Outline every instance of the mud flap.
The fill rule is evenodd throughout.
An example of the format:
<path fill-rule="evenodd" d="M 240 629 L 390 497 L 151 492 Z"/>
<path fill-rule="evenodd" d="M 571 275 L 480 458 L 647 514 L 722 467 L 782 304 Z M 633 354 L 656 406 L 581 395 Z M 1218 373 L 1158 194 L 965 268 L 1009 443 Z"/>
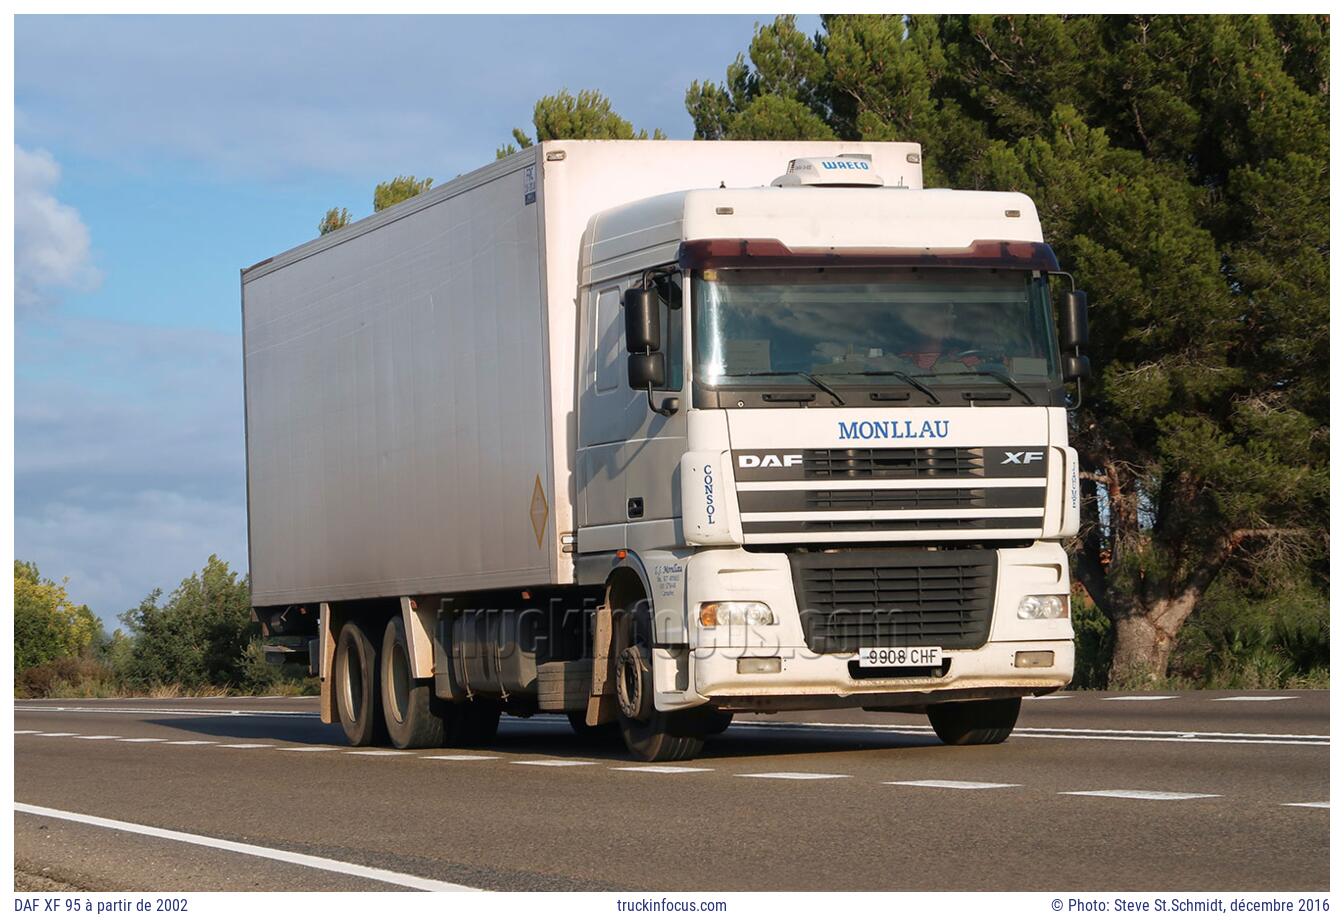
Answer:
<path fill-rule="evenodd" d="M 614 721 L 618 718 L 619 708 L 615 693 L 615 659 L 613 647 L 615 639 L 611 607 L 608 599 L 595 611 L 592 685 L 585 718 L 587 725 L 594 726 Z"/>

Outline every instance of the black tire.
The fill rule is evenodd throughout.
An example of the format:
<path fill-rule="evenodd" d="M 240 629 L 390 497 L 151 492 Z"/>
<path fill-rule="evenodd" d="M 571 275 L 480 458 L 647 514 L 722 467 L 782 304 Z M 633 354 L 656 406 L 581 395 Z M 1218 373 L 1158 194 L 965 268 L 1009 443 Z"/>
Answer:
<path fill-rule="evenodd" d="M 457 705 L 457 730 L 455 740 L 460 743 L 469 745 L 487 743 L 495 738 L 501 716 L 501 711 L 498 705 L 488 702 L 477 701 Z"/>
<path fill-rule="evenodd" d="M 451 731 L 444 717 L 452 710 L 441 705 L 434 694 L 433 680 L 417 680 L 411 676 L 411 659 L 403 621 L 400 616 L 394 616 L 389 621 L 384 633 L 380 659 L 382 710 L 389 738 L 395 748 L 404 749 L 444 746 Z"/>
<path fill-rule="evenodd" d="M 701 727 L 690 712 L 656 712 L 646 721 L 635 721 L 621 714 L 620 721 L 621 733 L 627 749 L 636 759 L 646 762 L 661 762 L 691 759 L 699 755 L 704 748 L 704 735 Z"/>
<path fill-rule="evenodd" d="M 344 624 L 338 636 L 333 665 L 335 708 L 349 745 L 367 746 L 385 743 L 387 736 L 383 713 L 379 698 L 380 677 L 378 651 L 362 628 L 353 621 Z"/>
<path fill-rule="evenodd" d="M 945 745 L 978 745 L 1003 743 L 1010 735 L 1020 714 L 1021 698 L 1008 699 L 938 704 L 929 706 L 927 714 L 934 731 Z"/>

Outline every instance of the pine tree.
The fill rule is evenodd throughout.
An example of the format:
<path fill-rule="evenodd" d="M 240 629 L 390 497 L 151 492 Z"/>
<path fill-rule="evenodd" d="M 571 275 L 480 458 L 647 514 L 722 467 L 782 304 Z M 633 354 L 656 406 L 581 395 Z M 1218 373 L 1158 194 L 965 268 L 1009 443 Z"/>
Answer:
<path fill-rule="evenodd" d="M 920 141 L 930 184 L 1020 190 L 1035 198 L 1048 242 L 1092 296 L 1093 381 L 1073 435 L 1085 468 L 1085 529 L 1074 547 L 1075 572 L 1114 627 L 1113 682 L 1141 682 L 1164 676 L 1176 636 L 1213 583 L 1229 567 L 1266 578 L 1322 580 L 1328 489 L 1328 16 L 969 16 L 825 16 L 822 33 L 808 40 L 787 16 L 757 30 L 747 54 L 729 65 L 724 83 L 692 83 L 686 100 L 698 137 L 752 139 L 818 138 Z"/>

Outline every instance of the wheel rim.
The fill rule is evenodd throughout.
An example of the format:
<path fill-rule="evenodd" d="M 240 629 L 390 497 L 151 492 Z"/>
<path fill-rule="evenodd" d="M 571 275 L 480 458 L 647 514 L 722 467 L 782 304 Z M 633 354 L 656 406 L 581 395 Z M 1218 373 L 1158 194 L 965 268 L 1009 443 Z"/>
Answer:
<path fill-rule="evenodd" d="M 351 723 L 358 723 L 362 714 L 364 691 L 363 677 L 359 654 L 353 643 L 348 643 L 344 651 L 344 662 L 345 678 L 342 688 L 342 707 Z"/>
<path fill-rule="evenodd" d="M 389 671 L 391 716 L 399 724 L 403 723 L 408 706 L 410 687 L 409 667 L 404 647 L 399 642 L 393 646 Z"/>

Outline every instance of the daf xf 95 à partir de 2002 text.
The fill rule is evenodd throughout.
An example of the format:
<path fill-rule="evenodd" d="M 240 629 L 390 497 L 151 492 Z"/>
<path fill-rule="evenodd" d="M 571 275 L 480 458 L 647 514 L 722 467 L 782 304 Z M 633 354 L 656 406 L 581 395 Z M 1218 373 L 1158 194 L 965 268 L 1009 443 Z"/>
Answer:
<path fill-rule="evenodd" d="M 503 714 L 565 713 L 580 735 L 617 725 L 633 755 L 649 761 L 691 757 L 737 713 L 844 707 L 926 713 L 940 738 L 954 745 L 1001 742 L 1013 730 L 1022 697 L 1056 691 L 1072 677 L 1068 563 L 1061 542 L 1079 528 L 1078 456 L 1067 444 L 1068 385 L 1087 373 L 1085 299 L 1059 270 L 1030 199 L 1019 193 L 923 189 L 920 146 L 906 143 L 553 141 L 538 144 L 242 272 L 250 561 L 254 610 L 274 654 L 306 655 L 321 678 L 321 712 L 357 745 L 438 746 L 488 740 Z"/>

